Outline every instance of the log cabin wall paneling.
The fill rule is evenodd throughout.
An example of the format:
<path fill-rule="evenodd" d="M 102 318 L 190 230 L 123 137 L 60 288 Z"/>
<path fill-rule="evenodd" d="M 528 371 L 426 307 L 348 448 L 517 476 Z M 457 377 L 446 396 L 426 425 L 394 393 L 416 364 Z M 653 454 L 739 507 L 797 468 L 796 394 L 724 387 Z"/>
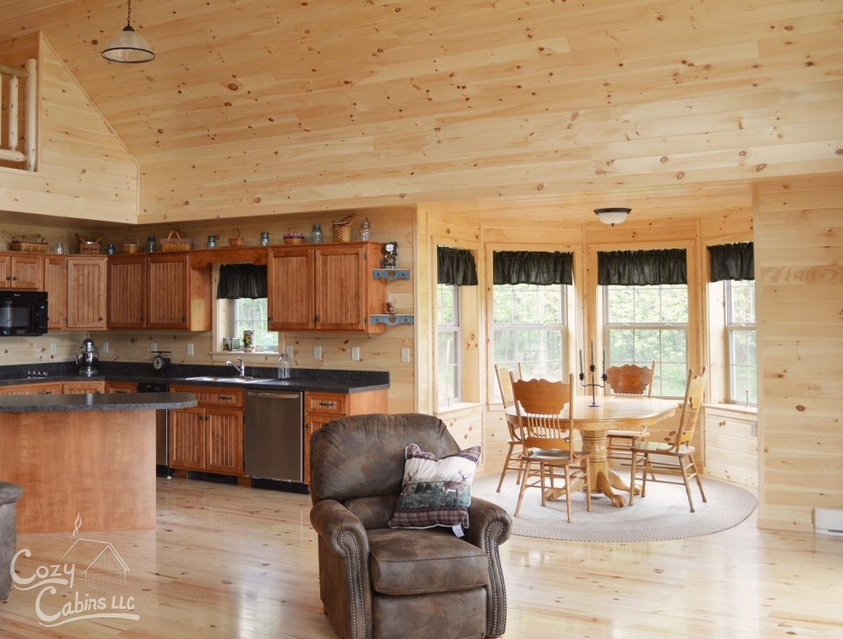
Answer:
<path fill-rule="evenodd" d="M 759 185 L 755 245 L 755 261 L 758 319 L 759 385 L 759 527 L 811 531 L 814 507 L 843 508 L 843 338 L 843 174 L 818 178 L 771 181 Z"/>
<path fill-rule="evenodd" d="M 111 128 L 108 122 L 45 37 L 37 32 L 7 41 L 0 32 L 0 64 L 16 66 L 28 58 L 36 58 L 38 62 L 39 87 L 38 130 L 38 172 L 0 167 L 0 211 L 37 214 L 57 218 L 77 218 L 115 223 L 137 221 L 139 174 L 138 164 Z"/>
<path fill-rule="evenodd" d="M 146 1 L 135 7 L 136 25 L 154 46 L 159 57 L 150 65 L 114 65 L 99 58 L 104 39 L 121 27 L 122 12 L 92 0 L 54 0 L 46 10 L 40 3 L 6 3 L 0 37 L 23 36 L 41 30 L 144 169 L 139 218 L 145 222 L 242 216 L 463 199 L 554 196 L 585 189 L 626 191 L 681 186 L 691 193 L 709 183 L 840 170 L 843 121 L 840 77 L 843 27 L 839 3 L 814 1 L 686 0 L 671 3 L 635 0 L 587 3 L 544 2 L 351 3 L 344 0 L 216 3 L 192 0 Z M 105 189 L 120 207 L 129 174 Z"/>

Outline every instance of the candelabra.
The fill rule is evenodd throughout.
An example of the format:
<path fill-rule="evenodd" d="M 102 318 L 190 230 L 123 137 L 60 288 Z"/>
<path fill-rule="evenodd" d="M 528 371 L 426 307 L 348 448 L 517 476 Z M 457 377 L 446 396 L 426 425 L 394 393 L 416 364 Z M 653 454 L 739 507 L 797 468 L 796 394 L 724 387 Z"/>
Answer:
<path fill-rule="evenodd" d="M 592 341 L 591 346 L 591 360 L 588 369 L 590 373 L 590 383 L 585 383 L 586 376 L 583 364 L 582 350 L 580 350 L 580 372 L 578 376 L 583 388 L 590 388 L 592 395 L 592 402 L 588 407 L 597 407 L 601 406 L 596 401 L 596 388 L 605 389 L 608 377 L 605 371 L 605 349 L 603 353 L 603 372 L 599 377 L 603 384 L 595 382 L 595 375 L 597 368 L 594 363 L 594 346 Z"/>

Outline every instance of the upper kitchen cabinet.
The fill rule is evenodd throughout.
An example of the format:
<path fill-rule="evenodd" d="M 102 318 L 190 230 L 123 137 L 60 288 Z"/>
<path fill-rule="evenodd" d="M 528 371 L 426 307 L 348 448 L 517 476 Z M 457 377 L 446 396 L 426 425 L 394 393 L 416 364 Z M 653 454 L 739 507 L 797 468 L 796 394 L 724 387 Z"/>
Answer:
<path fill-rule="evenodd" d="M 308 330 L 376 332 L 384 328 L 370 325 L 368 316 L 383 312 L 385 290 L 382 283 L 372 279 L 370 270 L 378 265 L 380 245 L 373 243 L 349 243 L 304 247 L 278 248 L 270 249 L 268 260 L 268 309 L 269 329 L 281 331 Z"/>
<path fill-rule="evenodd" d="M 71 329 L 81 329 L 90 330 L 106 328 L 106 310 L 107 257 L 103 256 L 67 256 L 67 314 L 66 328 Z"/>
<path fill-rule="evenodd" d="M 49 255 L 43 258 L 44 284 L 43 290 L 48 293 L 48 330 L 62 329 L 67 327 L 67 257 L 62 255 Z"/>
<path fill-rule="evenodd" d="M 42 256 L 37 254 L 14 254 L 10 255 L 0 255 L 0 288 L 9 289 L 25 289 L 36 290 L 42 288 L 43 275 Z"/>
<path fill-rule="evenodd" d="M 202 331 L 211 330 L 211 274 L 210 265 L 192 269 L 189 255 L 185 253 L 112 256 L 109 260 L 109 328 L 124 328 L 175 329 Z"/>

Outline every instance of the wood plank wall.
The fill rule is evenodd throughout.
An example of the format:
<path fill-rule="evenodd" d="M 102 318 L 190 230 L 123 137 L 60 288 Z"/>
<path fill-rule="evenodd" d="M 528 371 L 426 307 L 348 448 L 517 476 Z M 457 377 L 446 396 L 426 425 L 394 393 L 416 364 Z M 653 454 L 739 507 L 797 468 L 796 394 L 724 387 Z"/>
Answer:
<path fill-rule="evenodd" d="M 0 43 L 0 63 L 16 65 L 31 57 L 38 58 L 39 74 L 39 156 L 37 173 L 0 167 L 0 210 L 63 217 L 114 222 L 135 222 L 137 218 L 139 190 L 139 169 L 136 161 L 47 40 L 37 32 Z"/>
<path fill-rule="evenodd" d="M 759 527 L 810 531 L 814 507 L 843 508 L 843 335 L 843 173 L 807 179 L 791 179 L 767 182 L 758 185 L 756 231 L 756 272 L 760 380 L 759 395 L 759 452 L 760 456 Z"/>

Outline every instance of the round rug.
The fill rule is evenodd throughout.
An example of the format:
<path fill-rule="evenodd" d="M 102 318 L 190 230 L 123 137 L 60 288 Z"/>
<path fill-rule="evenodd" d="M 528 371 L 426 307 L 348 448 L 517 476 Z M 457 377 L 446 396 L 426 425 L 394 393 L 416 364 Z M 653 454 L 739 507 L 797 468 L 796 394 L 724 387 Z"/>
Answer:
<path fill-rule="evenodd" d="M 514 471 L 507 474 L 500 493 L 495 492 L 499 475 L 476 478 L 471 494 L 502 506 L 513 518 L 513 535 L 559 540 L 593 542 L 644 542 L 670 540 L 707 535 L 728 529 L 742 522 L 754 511 L 757 501 L 755 496 L 743 488 L 717 480 L 702 478 L 708 502 L 703 503 L 696 485 L 692 483 L 692 493 L 696 513 L 691 513 L 683 486 L 647 482 L 647 498 L 636 497 L 632 506 L 617 508 L 604 496 L 592 496 L 592 511 L 587 512 L 584 492 L 572 494 L 572 523 L 567 523 L 565 500 L 549 501 L 545 507 L 541 507 L 540 488 L 528 488 L 525 493 L 519 517 L 514 516 L 519 491 Z"/>

